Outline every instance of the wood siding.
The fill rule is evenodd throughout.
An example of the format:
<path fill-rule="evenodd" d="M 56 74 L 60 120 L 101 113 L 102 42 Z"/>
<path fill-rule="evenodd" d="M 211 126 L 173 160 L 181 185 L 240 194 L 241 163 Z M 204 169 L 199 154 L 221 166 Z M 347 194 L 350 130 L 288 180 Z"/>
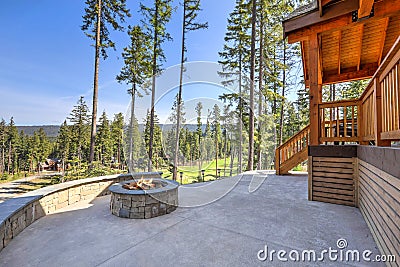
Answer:
<path fill-rule="evenodd" d="M 310 157 L 312 161 L 312 168 L 309 175 L 310 175 L 312 190 L 311 189 L 312 200 L 336 204 L 339 204 L 351 206 L 356 206 L 356 182 L 354 178 L 354 169 L 355 158 L 320 157 Z"/>
<path fill-rule="evenodd" d="M 362 160 L 359 160 L 359 206 L 361 211 L 382 254 L 389 255 L 396 255 L 398 262 L 400 253 L 400 178 L 391 175 Z M 386 263 L 390 266 L 399 266 L 395 263 Z"/>

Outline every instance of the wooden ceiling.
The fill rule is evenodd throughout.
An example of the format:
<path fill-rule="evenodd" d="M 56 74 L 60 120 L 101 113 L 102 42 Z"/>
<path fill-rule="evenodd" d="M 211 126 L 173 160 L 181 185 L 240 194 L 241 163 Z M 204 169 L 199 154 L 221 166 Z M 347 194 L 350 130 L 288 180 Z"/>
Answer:
<path fill-rule="evenodd" d="M 342 1 L 332 0 L 318 0 L 318 9 L 309 10 L 299 16 L 293 17 L 283 22 L 285 33 L 290 43 L 301 41 L 304 76 L 308 86 L 309 80 L 309 54 L 310 38 L 316 34 L 318 38 L 318 46 L 319 50 L 318 57 L 320 74 L 322 78 L 322 84 L 328 84 L 367 78 L 372 77 L 379 66 L 400 34 L 400 0 L 382 0 L 378 1 L 368 0 L 346 0 Z M 359 20 L 360 15 L 364 16 Z"/>

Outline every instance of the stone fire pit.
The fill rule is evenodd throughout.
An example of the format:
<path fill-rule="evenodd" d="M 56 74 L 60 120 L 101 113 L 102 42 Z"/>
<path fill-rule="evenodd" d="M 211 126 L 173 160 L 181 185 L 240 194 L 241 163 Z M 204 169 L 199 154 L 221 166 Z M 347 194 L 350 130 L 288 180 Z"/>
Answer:
<path fill-rule="evenodd" d="M 152 178 L 153 183 L 157 184 L 158 188 L 146 190 L 131 190 L 122 187 L 136 182 L 139 180 L 133 180 L 121 182 L 113 185 L 108 188 L 111 193 L 111 200 L 110 207 L 112 214 L 113 214 L 119 217 L 135 219 L 146 219 L 164 215 L 170 213 L 176 209 L 178 204 L 178 189 L 179 183 L 173 181 L 160 178 Z M 150 178 L 146 178 L 145 180 L 150 180 Z"/>

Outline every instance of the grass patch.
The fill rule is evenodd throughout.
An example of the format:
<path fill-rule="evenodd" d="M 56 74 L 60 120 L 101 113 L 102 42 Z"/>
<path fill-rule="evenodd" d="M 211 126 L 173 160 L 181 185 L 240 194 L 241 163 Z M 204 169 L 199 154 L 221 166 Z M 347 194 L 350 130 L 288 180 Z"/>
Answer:
<path fill-rule="evenodd" d="M 183 172 L 182 184 L 187 184 L 199 182 L 203 182 L 203 176 L 202 178 L 201 170 L 204 170 L 204 181 L 211 181 L 220 178 L 227 177 L 231 176 L 230 163 L 230 158 L 226 158 L 226 166 L 225 163 L 225 159 L 218 159 L 218 165 L 215 164 L 215 160 L 211 161 L 203 162 L 200 170 L 198 165 L 199 164 L 195 163 L 191 166 L 178 166 L 178 177 L 177 179 L 180 183 L 180 176 L 179 172 Z M 163 171 L 163 178 L 172 179 L 172 173 L 169 169 L 165 168 L 159 171 Z M 236 159 L 233 163 L 232 175 L 236 175 L 238 172 L 237 162 Z M 219 176 L 217 178 L 218 174 L 215 169 L 220 169 Z"/>
<path fill-rule="evenodd" d="M 0 174 L 0 184 L 2 183 L 6 183 L 11 182 L 15 180 L 16 180 L 30 176 L 35 175 L 35 173 L 21 172 L 20 173 L 12 174 L 8 174 L 6 173 Z"/>
<path fill-rule="evenodd" d="M 20 184 L 19 189 L 23 190 L 26 192 L 36 190 L 47 186 L 56 184 L 60 183 L 60 176 L 58 175 L 53 175 L 55 176 L 50 176 L 37 178 L 26 182 L 22 181 Z"/>

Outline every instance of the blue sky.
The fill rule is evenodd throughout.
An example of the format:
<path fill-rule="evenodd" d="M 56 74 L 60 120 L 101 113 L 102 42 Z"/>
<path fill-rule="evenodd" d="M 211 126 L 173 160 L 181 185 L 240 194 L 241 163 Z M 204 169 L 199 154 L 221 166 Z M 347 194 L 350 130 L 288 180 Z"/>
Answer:
<path fill-rule="evenodd" d="M 90 41 L 80 29 L 84 12 L 84 1 L 73 0 L 65 1 L 43 0 L 32 1 L 28 0 L 2 0 L 0 6 L 0 37 L 0 117 L 8 121 L 12 115 L 18 125 L 30 125 L 61 124 L 66 118 L 81 95 L 84 96 L 90 108 L 92 95 L 94 51 Z M 218 58 L 218 52 L 222 49 L 228 14 L 234 9 L 234 0 L 202 0 L 203 11 L 200 16 L 200 20 L 209 22 L 209 29 L 190 33 L 188 37 L 188 52 L 187 56 L 189 61 L 205 61 L 216 62 Z M 127 86 L 118 84 L 114 79 L 123 65 L 123 61 L 120 55 L 122 50 L 130 41 L 125 33 L 111 32 L 111 38 L 116 43 L 117 51 L 108 50 L 109 58 L 105 61 L 101 61 L 99 85 L 99 113 L 105 110 L 110 117 L 116 113 L 126 111 L 130 99 L 126 92 Z M 175 41 L 164 45 L 167 61 L 164 66 L 168 68 L 179 63 L 181 22 L 181 10 L 177 0 L 174 5 L 179 7 L 168 25 L 168 29 Z M 138 1 L 128 0 L 128 6 L 131 10 L 132 17 L 127 20 L 127 24 L 136 24 L 140 16 L 138 12 Z M 203 91 L 205 98 L 212 90 L 213 86 L 207 85 Z"/>

